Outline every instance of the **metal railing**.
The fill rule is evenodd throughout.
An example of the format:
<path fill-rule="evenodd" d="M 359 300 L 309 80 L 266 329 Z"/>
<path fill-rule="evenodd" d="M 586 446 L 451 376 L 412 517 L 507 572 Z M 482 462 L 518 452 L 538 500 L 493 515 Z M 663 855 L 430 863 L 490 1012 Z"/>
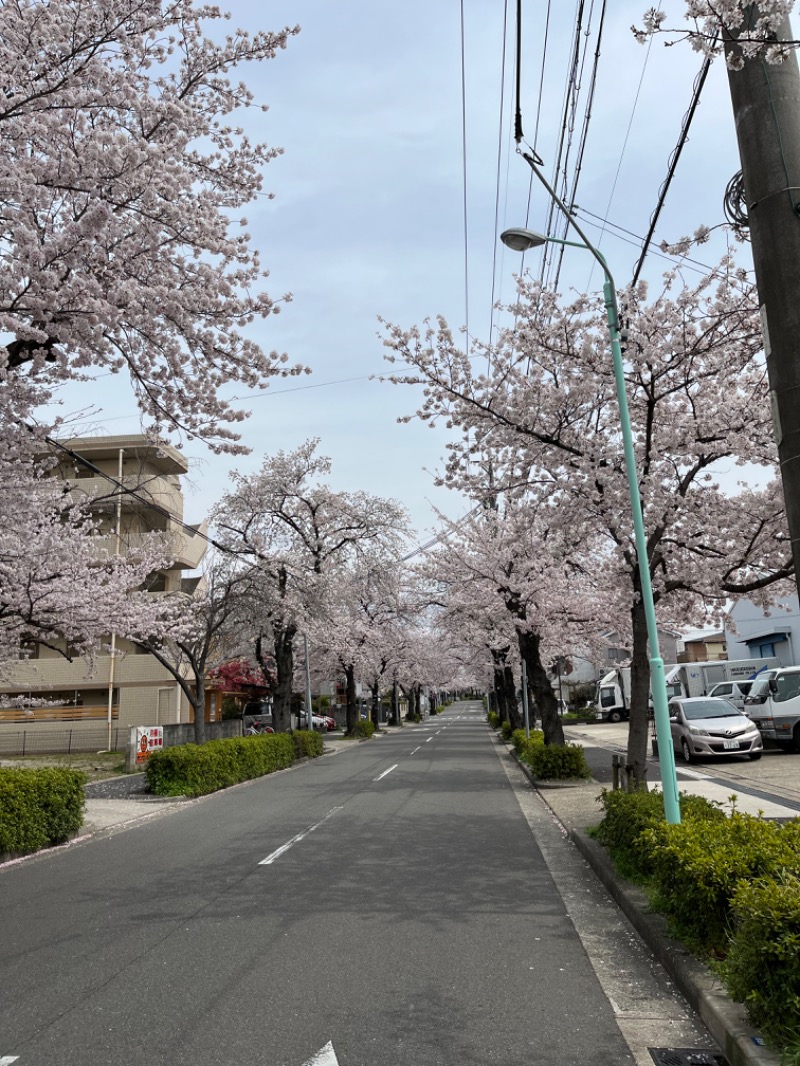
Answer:
<path fill-rule="evenodd" d="M 0 755 L 17 756 L 40 754 L 69 754 L 79 752 L 95 752 L 108 750 L 108 728 L 91 729 L 43 730 L 33 728 L 16 731 L 0 730 Z M 129 730 L 127 727 L 113 727 L 112 732 L 112 750 L 117 751 L 123 750 L 127 746 Z"/>

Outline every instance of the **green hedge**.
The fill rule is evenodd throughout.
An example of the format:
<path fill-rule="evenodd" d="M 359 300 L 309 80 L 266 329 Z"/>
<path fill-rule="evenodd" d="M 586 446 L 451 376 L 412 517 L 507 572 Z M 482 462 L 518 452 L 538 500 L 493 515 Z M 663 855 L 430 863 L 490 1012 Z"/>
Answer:
<path fill-rule="evenodd" d="M 540 730 L 530 730 L 529 738 L 526 738 L 525 729 L 520 729 L 513 731 L 510 738 L 512 745 L 521 758 L 529 747 L 541 746 L 544 745 L 544 733 Z"/>
<path fill-rule="evenodd" d="M 324 750 L 323 737 L 319 732 L 306 730 L 296 730 L 292 733 L 295 749 L 295 754 L 296 758 L 310 757 L 317 757 L 322 755 Z"/>
<path fill-rule="evenodd" d="M 603 821 L 594 835 L 609 851 L 612 858 L 624 876 L 641 882 L 653 873 L 653 840 L 643 838 L 644 831 L 666 826 L 662 793 L 658 791 L 629 793 L 623 790 L 613 791 L 604 790 L 600 798 L 604 811 Z M 696 796 L 681 796 L 681 816 L 685 823 L 697 820 L 712 821 L 725 821 L 725 813 L 705 798 Z"/>
<path fill-rule="evenodd" d="M 734 895 L 731 906 L 734 928 L 723 970 L 725 983 L 732 996 L 746 1005 L 751 1021 L 779 1046 L 797 1042 L 800 1017 L 800 881 L 795 874 L 784 873 L 776 877 L 741 884 Z"/>
<path fill-rule="evenodd" d="M 681 796 L 681 824 L 666 824 L 661 793 L 605 792 L 601 798 L 606 814 L 594 836 L 607 846 L 621 873 L 643 879 L 655 907 L 668 915 L 674 931 L 696 950 L 716 960 L 717 968 L 731 997 L 745 1004 L 751 1020 L 775 1045 L 797 1048 L 800 1031 L 800 819 L 780 824 L 734 811 L 730 817 L 701 797 Z"/>
<path fill-rule="evenodd" d="M 664 825 L 645 831 L 642 837 L 653 853 L 652 885 L 655 905 L 669 916 L 678 935 L 695 947 L 716 956 L 725 955 L 732 916 L 731 903 L 741 882 L 779 875 L 783 870 L 800 874 L 800 822 L 781 825 L 735 811 L 731 817 L 712 822 L 684 819 L 680 825 Z"/>
<path fill-rule="evenodd" d="M 291 766 L 294 761 L 296 750 L 292 735 L 287 733 L 240 737 L 211 741 L 201 745 L 190 744 L 167 748 L 152 754 L 147 762 L 146 775 L 150 790 L 157 795 L 176 795 L 199 796 Z"/>
<path fill-rule="evenodd" d="M 510 740 L 512 733 L 512 727 L 510 721 L 506 720 L 503 720 L 500 727 L 502 736 L 504 740 Z"/>
<path fill-rule="evenodd" d="M 521 760 L 529 765 L 535 777 L 544 780 L 563 780 L 579 778 L 588 779 L 591 775 L 582 746 L 570 744 L 560 745 L 528 742 L 527 746 L 520 756 Z"/>
<path fill-rule="evenodd" d="M 501 722 L 500 716 L 496 712 L 490 711 L 487 714 L 487 719 L 491 728 L 496 729 L 500 728 Z"/>
<path fill-rule="evenodd" d="M 62 843 L 83 824 L 85 774 L 75 770 L 54 768 L 30 769 L 2 768 L 0 772 L 0 854 L 7 853 L 27 854 L 48 846 Z"/>
<path fill-rule="evenodd" d="M 371 720 L 363 719 L 358 721 L 355 730 L 355 736 L 361 738 L 371 738 L 375 731 L 375 725 Z M 415 721 L 420 721 L 419 716 L 415 717 Z"/>

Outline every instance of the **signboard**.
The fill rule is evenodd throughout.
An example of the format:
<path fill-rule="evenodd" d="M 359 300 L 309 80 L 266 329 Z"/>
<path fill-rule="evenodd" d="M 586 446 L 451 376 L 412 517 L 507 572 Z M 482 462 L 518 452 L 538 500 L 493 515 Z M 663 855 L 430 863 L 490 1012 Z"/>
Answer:
<path fill-rule="evenodd" d="M 159 726 L 153 727 L 136 727 L 135 734 L 135 761 L 138 766 L 145 763 L 152 752 L 163 750 L 163 727 Z"/>

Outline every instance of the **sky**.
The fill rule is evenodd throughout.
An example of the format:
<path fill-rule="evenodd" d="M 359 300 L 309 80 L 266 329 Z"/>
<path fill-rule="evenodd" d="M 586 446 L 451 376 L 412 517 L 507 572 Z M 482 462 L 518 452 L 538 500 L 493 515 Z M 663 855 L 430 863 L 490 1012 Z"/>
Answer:
<path fill-rule="evenodd" d="M 386 370 L 378 318 L 407 327 L 439 314 L 483 341 L 504 320 L 491 301 L 511 301 L 522 258 L 498 245 L 497 232 L 509 226 L 546 227 L 548 202 L 523 159 L 514 152 L 512 114 L 515 4 L 492 0 L 404 0 L 404 4 L 377 4 L 372 0 L 257 0 L 220 0 L 235 26 L 251 30 L 300 25 L 301 31 L 275 59 L 241 72 L 267 113 L 252 109 L 242 119 L 251 136 L 284 150 L 266 169 L 264 187 L 275 195 L 252 206 L 248 227 L 270 273 L 266 288 L 274 298 L 290 291 L 294 299 L 279 314 L 253 327 L 254 340 L 312 368 L 312 376 L 275 381 L 266 392 L 241 400 L 252 416 L 242 430 L 249 457 L 215 456 L 196 441 L 185 444 L 191 468 L 185 491 L 185 519 L 199 522 L 227 489 L 231 469 L 255 473 L 265 457 L 318 436 L 320 454 L 331 456 L 333 488 L 391 497 L 405 504 L 420 541 L 437 525 L 433 505 L 453 519 L 467 512 L 471 504 L 433 483 L 448 440 L 446 428 L 397 423 L 418 406 L 414 388 L 375 381 Z M 641 46 L 629 30 L 648 6 L 643 0 L 616 0 L 605 17 L 597 81 L 577 198 L 586 235 L 601 248 L 620 287 L 629 280 L 687 109 L 701 58 L 685 41 L 666 48 L 663 37 Z M 725 66 L 714 62 L 655 237 L 669 241 L 724 221 L 722 194 L 739 165 Z M 581 5 L 593 20 L 579 98 L 585 102 L 601 3 L 554 2 L 548 23 L 546 0 L 523 2 L 522 93 L 523 129 L 550 177 L 562 116 L 576 11 Z M 72 414 L 75 433 L 137 433 L 140 426 L 129 387 L 108 378 L 63 389 L 61 414 Z M 587 253 L 570 249 L 564 258 L 558 286 L 562 292 L 601 290 L 602 282 Z M 718 233 L 694 258 L 712 264 L 725 245 Z M 656 279 L 671 263 L 651 254 L 643 276 Z M 672 25 L 681 26 L 682 3 L 666 3 Z M 523 266 L 538 274 L 539 256 L 529 253 Z"/>

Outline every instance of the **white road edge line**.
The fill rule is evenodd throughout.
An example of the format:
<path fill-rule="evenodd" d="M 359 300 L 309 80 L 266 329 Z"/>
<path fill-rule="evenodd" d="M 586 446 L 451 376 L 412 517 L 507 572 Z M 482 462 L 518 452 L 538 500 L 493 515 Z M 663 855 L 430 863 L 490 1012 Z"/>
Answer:
<path fill-rule="evenodd" d="M 375 778 L 374 781 L 379 781 L 389 774 L 395 769 L 396 769 L 399 764 L 394 764 L 394 765 Z"/>
<path fill-rule="evenodd" d="M 295 844 L 301 841 L 312 832 L 321 825 L 334 814 L 344 808 L 341 806 L 337 806 L 330 811 L 316 823 L 294 837 L 258 863 L 258 865 L 267 865 L 271 864 L 279 857 L 291 848 Z"/>
<path fill-rule="evenodd" d="M 19 1057 L 17 1056 L 0 1056 L 0 1066 L 11 1066 L 11 1064 L 17 1061 Z"/>

